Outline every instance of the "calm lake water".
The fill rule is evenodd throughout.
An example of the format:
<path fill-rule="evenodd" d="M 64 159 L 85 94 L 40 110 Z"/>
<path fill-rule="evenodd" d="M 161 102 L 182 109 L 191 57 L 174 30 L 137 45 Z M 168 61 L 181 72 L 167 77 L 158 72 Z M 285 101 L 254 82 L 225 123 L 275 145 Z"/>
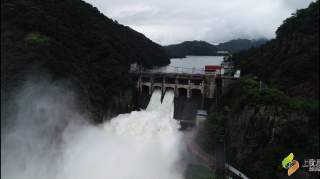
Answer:
<path fill-rule="evenodd" d="M 188 56 L 185 58 L 174 58 L 170 59 L 170 64 L 167 66 L 155 69 L 149 70 L 153 72 L 173 73 L 184 73 L 203 74 L 205 65 L 220 65 L 223 60 L 223 56 Z"/>

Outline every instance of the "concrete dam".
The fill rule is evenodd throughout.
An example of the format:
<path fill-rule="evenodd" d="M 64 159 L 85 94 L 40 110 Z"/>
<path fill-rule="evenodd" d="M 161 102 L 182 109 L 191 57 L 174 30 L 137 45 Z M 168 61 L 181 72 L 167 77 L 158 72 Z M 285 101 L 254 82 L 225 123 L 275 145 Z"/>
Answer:
<path fill-rule="evenodd" d="M 209 106 L 213 103 L 219 104 L 219 97 L 221 94 L 223 79 L 221 72 L 222 66 L 211 66 L 211 68 L 207 68 L 204 73 L 198 73 L 194 74 L 190 73 L 167 73 L 142 71 L 132 71 L 130 72 L 132 79 L 136 84 L 136 87 L 139 93 L 139 107 L 143 109 L 146 108 L 151 95 L 155 89 L 161 91 L 161 101 L 166 91 L 170 90 L 174 92 L 174 118 L 178 120 L 185 121 L 192 121 L 195 119 L 198 110 L 208 110 Z"/>

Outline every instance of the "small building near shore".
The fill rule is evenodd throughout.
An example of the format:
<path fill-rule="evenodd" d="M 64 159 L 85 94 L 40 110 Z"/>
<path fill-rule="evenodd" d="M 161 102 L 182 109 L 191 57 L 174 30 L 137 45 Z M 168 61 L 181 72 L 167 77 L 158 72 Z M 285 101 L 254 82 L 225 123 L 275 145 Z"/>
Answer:
<path fill-rule="evenodd" d="M 196 126 L 199 127 L 201 126 L 201 122 L 202 123 L 206 120 L 208 115 L 206 110 L 197 110 L 196 119 Z"/>

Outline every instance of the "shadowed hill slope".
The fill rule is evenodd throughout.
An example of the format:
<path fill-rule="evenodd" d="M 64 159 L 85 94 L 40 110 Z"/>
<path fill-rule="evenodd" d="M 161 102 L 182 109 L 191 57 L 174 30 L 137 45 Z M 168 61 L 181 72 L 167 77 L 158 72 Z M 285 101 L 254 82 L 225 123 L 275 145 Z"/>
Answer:
<path fill-rule="evenodd" d="M 1 3 L 1 20 L 2 24 L 1 29 L 1 78 L 2 92 L 5 92 L 6 101 L 12 91 L 25 82 L 27 77 L 31 75 L 48 74 L 53 81 L 60 80 L 67 80 L 76 89 L 83 102 L 99 122 L 106 115 L 104 111 L 111 111 L 115 112 L 126 110 L 129 102 L 130 91 L 131 85 L 129 81 L 127 72 L 129 64 L 133 62 L 137 62 L 143 64 L 144 66 L 165 65 L 169 63 L 169 59 L 166 55 L 164 49 L 141 34 L 106 17 L 102 14 L 94 7 L 80 0 L 18 0 L 14 1 L 4 0 Z"/>
<path fill-rule="evenodd" d="M 240 51 L 249 49 L 252 47 L 258 47 L 264 44 L 269 40 L 265 39 L 259 39 L 255 40 L 241 39 L 237 39 L 222 43 L 221 43 L 218 45 L 217 46 L 218 49 L 224 51 L 228 51 L 231 53 L 235 53 L 240 52 Z"/>
<path fill-rule="evenodd" d="M 170 57 L 183 57 L 183 59 L 186 55 L 190 55 L 209 56 L 218 54 L 216 53 L 218 49 L 213 45 L 204 41 L 186 41 L 179 44 L 169 45 L 164 47 L 167 53 Z"/>

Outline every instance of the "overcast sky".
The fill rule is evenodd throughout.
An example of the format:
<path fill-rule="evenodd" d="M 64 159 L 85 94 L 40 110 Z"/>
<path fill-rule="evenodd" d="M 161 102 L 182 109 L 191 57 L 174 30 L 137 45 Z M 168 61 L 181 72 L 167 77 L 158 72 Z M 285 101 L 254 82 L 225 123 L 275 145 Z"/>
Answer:
<path fill-rule="evenodd" d="M 213 43 L 223 42 L 237 38 L 247 38 L 251 39 L 258 38 L 275 38 L 275 31 L 283 21 L 298 9 L 307 7 L 312 0 L 84 0 L 97 8 L 105 15 L 144 34 L 152 40 L 163 45 L 182 42 L 188 40 L 204 40 Z"/>

